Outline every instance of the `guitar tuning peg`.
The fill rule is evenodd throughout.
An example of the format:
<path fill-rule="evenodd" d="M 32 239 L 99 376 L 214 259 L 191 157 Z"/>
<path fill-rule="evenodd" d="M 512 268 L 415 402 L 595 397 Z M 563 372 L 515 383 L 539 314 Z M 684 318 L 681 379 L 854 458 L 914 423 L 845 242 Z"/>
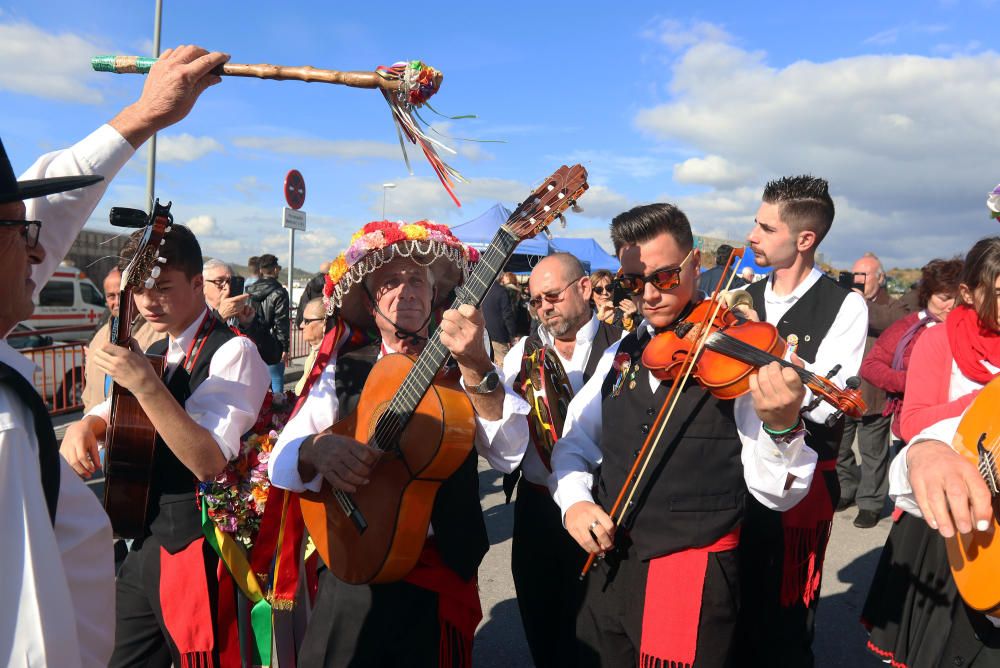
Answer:
<path fill-rule="evenodd" d="M 563 214 L 559 213 L 557 217 L 560 223 L 560 227 L 564 230 L 567 226 L 567 222 Z"/>
<path fill-rule="evenodd" d="M 577 201 L 575 199 L 572 204 L 571 210 L 575 213 L 583 213 L 584 209 L 578 205 Z"/>
<path fill-rule="evenodd" d="M 164 234 L 171 232 L 172 226 L 168 225 L 169 226 L 166 226 L 164 230 Z"/>
<path fill-rule="evenodd" d="M 158 256 L 157 258 L 157 262 L 164 264 L 167 262 L 167 258 L 166 258 L 162 256 Z"/>
<path fill-rule="evenodd" d="M 162 237 L 159 243 L 160 246 L 165 245 L 165 239 L 162 239 Z"/>
<path fill-rule="evenodd" d="M 147 278 L 145 282 L 144 283 L 144 287 L 147 289 L 151 289 L 155 286 L 155 282 L 153 278 Z"/>
<path fill-rule="evenodd" d="M 542 230 L 549 241 L 553 240 L 553 236 L 551 232 L 547 226 L 543 228 L 542 229 Z"/>
<path fill-rule="evenodd" d="M 161 272 L 161 268 L 158 266 L 154 266 L 151 271 L 150 273 L 152 278 L 158 278 Z"/>

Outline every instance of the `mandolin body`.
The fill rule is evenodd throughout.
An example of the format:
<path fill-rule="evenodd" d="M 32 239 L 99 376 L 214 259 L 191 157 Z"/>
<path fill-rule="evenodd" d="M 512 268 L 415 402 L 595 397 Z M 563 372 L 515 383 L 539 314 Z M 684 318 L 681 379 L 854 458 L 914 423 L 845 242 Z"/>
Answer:
<path fill-rule="evenodd" d="M 112 388 L 110 412 L 106 439 L 104 507 L 110 519 L 114 535 L 119 538 L 141 538 L 144 534 L 148 512 L 157 433 L 138 401 L 131 392 L 115 383 Z M 149 355 L 148 358 L 158 376 L 162 378 L 165 365 L 165 357 Z"/>
<path fill-rule="evenodd" d="M 949 562 L 959 593 L 969 606 L 983 613 L 994 616 L 1000 615 L 1000 526 L 997 519 L 1000 512 L 1000 496 L 993 492 L 993 512 L 990 528 L 984 532 L 974 530 L 968 534 L 957 534 L 945 541 Z M 987 450 L 991 450 L 993 454 L 987 458 L 996 476 L 996 456 L 1000 451 L 1000 380 L 994 380 L 982 389 L 961 420 L 958 431 L 952 444 L 953 449 L 977 467 L 981 473 L 986 472 L 981 463 L 980 443 Z"/>
<path fill-rule="evenodd" d="M 458 383 L 458 374 L 442 372 L 419 401 L 396 446 L 386 450 L 375 465 L 367 485 L 348 495 L 367 525 L 363 531 L 345 512 L 326 480 L 319 493 L 305 492 L 300 498 L 304 521 L 321 557 L 337 578 L 350 584 L 394 582 L 403 578 L 413 569 L 425 544 L 435 497 L 442 483 L 454 473 L 470 454 L 475 434 L 475 415 L 470 401 Z M 327 432 L 347 436 L 363 443 L 370 443 L 380 421 L 392 420 L 386 411 L 414 364 L 413 358 L 393 353 L 380 359 L 370 372 L 354 412 L 331 427 Z"/>

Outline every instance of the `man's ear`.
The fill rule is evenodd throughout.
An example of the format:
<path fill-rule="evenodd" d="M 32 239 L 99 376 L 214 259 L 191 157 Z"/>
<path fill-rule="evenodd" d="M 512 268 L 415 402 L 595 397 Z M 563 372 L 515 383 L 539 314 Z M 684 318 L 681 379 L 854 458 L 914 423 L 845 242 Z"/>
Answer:
<path fill-rule="evenodd" d="M 815 247 L 817 237 L 815 232 L 811 230 L 802 230 L 797 236 L 796 245 L 798 252 L 804 252 Z"/>

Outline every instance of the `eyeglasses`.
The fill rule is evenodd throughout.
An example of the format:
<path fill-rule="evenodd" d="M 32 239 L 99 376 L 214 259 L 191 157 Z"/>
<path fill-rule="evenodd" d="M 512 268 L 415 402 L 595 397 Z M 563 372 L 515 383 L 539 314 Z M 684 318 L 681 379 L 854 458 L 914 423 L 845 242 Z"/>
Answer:
<path fill-rule="evenodd" d="M 301 322 L 303 326 L 311 324 L 315 322 L 321 322 L 326 320 L 326 316 L 322 317 L 314 318 L 309 318 L 303 317 Z"/>
<path fill-rule="evenodd" d="M 221 290 L 227 285 L 232 283 L 232 277 L 222 277 L 224 278 L 212 279 L 206 279 L 206 282 L 214 285 L 217 289 Z"/>
<path fill-rule="evenodd" d="M 643 292 L 645 284 L 650 283 L 661 292 L 666 292 L 676 288 L 680 283 L 680 276 L 685 265 L 693 253 L 693 248 L 677 267 L 659 269 L 645 276 L 634 274 L 625 274 L 615 279 L 620 287 L 633 296 L 638 296 Z"/>
<path fill-rule="evenodd" d="M 551 304 L 559 303 L 563 299 L 562 295 L 568 288 L 583 278 L 583 275 L 575 279 L 558 291 L 548 292 L 530 299 L 528 301 L 529 306 L 533 309 L 537 310 L 541 305 L 543 299 L 547 302 Z"/>
<path fill-rule="evenodd" d="M 595 294 L 603 296 L 605 293 L 610 294 L 612 293 L 612 288 L 609 286 L 594 286 L 591 291 Z"/>
<path fill-rule="evenodd" d="M 22 234 L 26 241 L 26 245 L 28 249 L 34 249 L 37 247 L 40 230 L 42 223 L 39 221 L 15 220 L 0 220 L 0 226 L 7 227 L 19 226 L 23 227 Z"/>

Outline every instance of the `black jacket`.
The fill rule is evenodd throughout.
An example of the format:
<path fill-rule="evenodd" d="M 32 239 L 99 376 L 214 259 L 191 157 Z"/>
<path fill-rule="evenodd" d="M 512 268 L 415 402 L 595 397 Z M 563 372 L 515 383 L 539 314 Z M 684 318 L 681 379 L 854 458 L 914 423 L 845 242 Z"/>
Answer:
<path fill-rule="evenodd" d="M 282 352 L 288 352 L 290 348 L 289 296 L 287 290 L 274 278 L 267 277 L 259 280 L 246 288 L 246 292 L 250 295 L 252 303 L 266 326 L 281 345 Z"/>
<path fill-rule="evenodd" d="M 256 346 L 261 357 L 266 364 L 271 365 L 279 363 L 284 351 L 280 343 L 265 323 L 258 311 L 250 323 L 245 325 L 237 318 L 231 318 L 228 323 L 238 328 L 239 332 L 251 340 Z M 218 311 L 213 309 L 213 314 L 221 319 Z"/>
<path fill-rule="evenodd" d="M 323 296 L 323 291 L 325 284 L 325 278 L 326 274 L 318 273 L 308 282 L 300 298 L 296 312 L 295 323 L 295 328 L 300 328 L 303 318 L 304 307 L 312 300 Z"/>
<path fill-rule="evenodd" d="M 481 308 L 490 340 L 495 343 L 510 344 L 516 332 L 515 317 L 506 288 L 495 282 L 490 288 L 481 304 Z"/>

